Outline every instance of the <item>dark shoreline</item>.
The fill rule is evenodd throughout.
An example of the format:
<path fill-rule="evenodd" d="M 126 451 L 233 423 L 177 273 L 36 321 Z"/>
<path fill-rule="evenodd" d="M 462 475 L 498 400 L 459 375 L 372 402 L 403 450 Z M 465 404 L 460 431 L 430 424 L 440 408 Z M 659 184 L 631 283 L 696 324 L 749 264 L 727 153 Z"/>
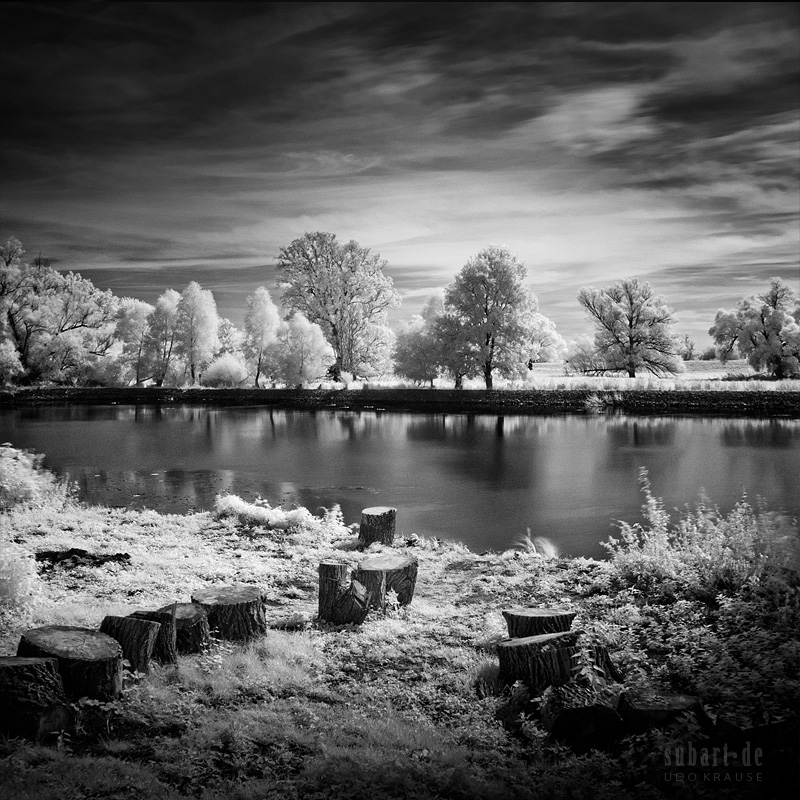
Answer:
<path fill-rule="evenodd" d="M 691 390 L 650 390 L 632 389 L 610 390 L 571 389 L 563 390 L 475 390 L 366 388 L 357 390 L 297 389 L 214 389 L 57 387 L 53 388 L 30 388 L 0 391 L 0 408 L 69 404 L 83 405 L 87 404 L 237 406 L 257 406 L 295 410 L 357 410 L 435 413 L 544 414 L 586 413 L 588 399 L 594 395 L 593 409 L 648 415 L 693 414 L 728 416 L 800 418 L 800 392 L 791 391 Z"/>

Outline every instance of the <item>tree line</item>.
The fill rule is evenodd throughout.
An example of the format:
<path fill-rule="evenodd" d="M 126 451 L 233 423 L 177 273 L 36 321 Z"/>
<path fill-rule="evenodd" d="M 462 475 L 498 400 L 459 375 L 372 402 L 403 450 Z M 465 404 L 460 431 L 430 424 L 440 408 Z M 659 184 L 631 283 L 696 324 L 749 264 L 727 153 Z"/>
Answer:
<path fill-rule="evenodd" d="M 491 389 L 495 378 L 522 379 L 537 361 L 561 361 L 578 373 L 635 375 L 643 371 L 662 376 L 680 372 L 682 359 L 693 356 L 694 344 L 674 333 L 675 314 L 647 283 L 631 278 L 604 288 L 584 287 L 576 298 L 594 324 L 594 335 L 568 346 L 552 321 L 540 312 L 524 265 L 505 247 L 489 246 L 468 260 L 441 295 L 430 298 L 421 314 L 404 322 L 396 334 L 389 328 L 387 312 L 401 302 L 386 269 L 386 261 L 355 241 L 341 243 L 333 233 L 306 233 L 278 252 L 277 271 L 281 308 L 262 285 L 246 298 L 243 330 L 218 314 L 213 294 L 193 281 L 181 292 L 168 288 L 153 305 L 131 297 L 119 298 L 76 273 L 61 274 L 40 257 L 26 263 L 22 244 L 12 236 L 0 248 L 0 381 L 5 383 L 127 385 L 297 385 L 322 379 L 367 378 L 390 374 L 424 384 L 446 376 L 460 389 L 466 378 L 479 378 Z M 719 310 L 709 333 L 715 343 L 714 355 L 724 362 L 739 354 L 755 368 L 781 378 L 800 374 L 800 299 L 777 277 L 764 294 L 743 299 L 735 310 Z"/>

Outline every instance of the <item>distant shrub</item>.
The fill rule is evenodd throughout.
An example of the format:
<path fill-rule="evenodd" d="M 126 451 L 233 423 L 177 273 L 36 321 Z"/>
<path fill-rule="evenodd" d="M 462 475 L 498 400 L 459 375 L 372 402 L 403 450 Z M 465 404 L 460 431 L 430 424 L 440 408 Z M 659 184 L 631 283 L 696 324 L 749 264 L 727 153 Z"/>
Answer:
<path fill-rule="evenodd" d="M 0 343 L 0 383 L 4 384 L 11 382 L 22 374 L 24 370 L 20 360 L 18 351 L 10 341 L 5 340 Z"/>
<path fill-rule="evenodd" d="M 217 496 L 214 505 L 214 513 L 219 518 L 235 518 L 239 523 L 282 530 L 311 524 L 314 520 L 313 515 L 306 509 L 302 508 L 286 511 L 280 508 L 272 508 L 266 501 L 260 500 L 254 503 L 249 503 L 236 495 Z"/>
<path fill-rule="evenodd" d="M 0 607 L 16 609 L 28 605 L 34 601 L 40 592 L 40 582 L 35 561 L 31 553 L 11 542 L 0 539 Z"/>
<path fill-rule="evenodd" d="M 205 371 L 202 377 L 202 384 L 213 387 L 235 387 L 244 383 L 248 376 L 248 370 L 243 358 L 231 353 L 224 353 L 214 360 Z"/>
<path fill-rule="evenodd" d="M 19 450 L 7 444 L 0 445 L 0 510 L 7 509 L 20 504 L 40 504 L 50 501 L 62 502 L 67 499 L 68 486 L 42 467 L 43 456 Z"/>

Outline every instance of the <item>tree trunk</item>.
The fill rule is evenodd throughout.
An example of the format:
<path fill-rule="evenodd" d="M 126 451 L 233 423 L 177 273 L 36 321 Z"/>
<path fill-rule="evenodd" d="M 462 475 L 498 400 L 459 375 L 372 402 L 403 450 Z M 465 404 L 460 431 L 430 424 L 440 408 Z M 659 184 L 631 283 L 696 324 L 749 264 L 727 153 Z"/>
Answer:
<path fill-rule="evenodd" d="M 21 636 L 17 652 L 17 656 L 56 657 L 65 692 L 68 698 L 88 697 L 103 700 L 113 700 L 119 697 L 122 691 L 122 649 L 117 641 L 104 633 L 89 629 L 66 626 L 48 626 L 30 630 Z"/>
<path fill-rule="evenodd" d="M 147 674 L 150 670 L 150 661 L 160 629 L 160 623 L 130 617 L 106 616 L 100 626 L 100 631 L 114 638 L 122 647 L 123 657 L 129 661 L 133 671 Z"/>
<path fill-rule="evenodd" d="M 485 388 L 490 391 L 493 387 L 492 366 L 489 364 L 485 364 L 484 369 Z"/>
<path fill-rule="evenodd" d="M 367 547 L 372 543 L 377 542 L 391 546 L 394 540 L 397 508 L 380 506 L 367 508 L 362 510 L 359 538 L 361 545 Z"/>
<path fill-rule="evenodd" d="M 336 625 L 351 624 L 361 624 L 367 616 L 370 604 L 370 596 L 365 587 L 358 581 L 351 581 L 348 576 L 349 568 L 347 564 L 335 563 L 321 563 L 319 567 L 319 620 Z"/>
<path fill-rule="evenodd" d="M 618 696 L 611 693 L 599 693 L 588 688 L 571 683 L 561 686 L 552 686 L 544 692 L 540 713 L 543 725 L 558 742 L 567 744 L 578 753 L 584 753 L 591 749 L 606 749 L 623 736 L 623 721 L 616 709 Z"/>
<path fill-rule="evenodd" d="M 220 638 L 231 641 L 249 641 L 265 634 L 268 628 L 265 611 L 265 596 L 260 588 L 248 585 L 233 586 L 199 590 L 191 596 L 192 602 L 201 605 L 206 611 L 210 628 L 218 630 Z"/>
<path fill-rule="evenodd" d="M 385 612 L 387 591 L 396 591 L 398 603 L 402 606 L 408 605 L 413 598 L 418 569 L 417 559 L 412 556 L 385 554 L 378 554 L 362 560 L 353 574 L 353 580 L 364 586 L 370 597 L 369 606 Z"/>
<path fill-rule="evenodd" d="M 533 608 L 516 608 L 502 612 L 508 626 L 508 634 L 510 638 L 521 638 L 550 633 L 566 632 L 570 630 L 571 624 L 577 613 L 561 609 Z"/>
<path fill-rule="evenodd" d="M 160 627 L 153 650 L 152 657 L 157 663 L 164 665 L 177 663 L 176 636 L 176 625 L 175 604 L 168 607 L 169 611 L 152 611 L 146 610 L 133 612 L 130 616 L 134 618 L 159 623 Z"/>
<path fill-rule="evenodd" d="M 158 612 L 173 612 L 175 619 L 176 641 L 176 649 L 178 654 L 190 654 L 202 652 L 210 646 L 210 629 L 207 614 L 204 608 L 193 603 L 178 603 L 161 608 Z"/>
<path fill-rule="evenodd" d="M 559 685 L 569 681 L 573 664 L 573 656 L 576 651 L 576 642 L 581 631 L 553 633 L 521 638 L 504 640 L 497 645 L 500 669 L 499 680 L 510 685 L 519 679 L 526 684 L 533 695 L 538 695 L 550 685 Z"/>
<path fill-rule="evenodd" d="M 41 741 L 51 734 L 59 733 L 64 730 L 71 731 L 73 726 L 73 714 L 67 702 L 62 680 L 58 670 L 58 663 L 55 658 L 6 656 L 0 658 L 0 728 L 5 734 L 22 736 Z"/>
<path fill-rule="evenodd" d="M 635 734 L 642 733 L 650 729 L 667 726 L 688 712 L 696 712 L 700 714 L 704 714 L 700 700 L 696 697 L 682 694 L 661 693 L 654 690 L 625 692 L 620 698 L 619 711 L 628 732 Z"/>

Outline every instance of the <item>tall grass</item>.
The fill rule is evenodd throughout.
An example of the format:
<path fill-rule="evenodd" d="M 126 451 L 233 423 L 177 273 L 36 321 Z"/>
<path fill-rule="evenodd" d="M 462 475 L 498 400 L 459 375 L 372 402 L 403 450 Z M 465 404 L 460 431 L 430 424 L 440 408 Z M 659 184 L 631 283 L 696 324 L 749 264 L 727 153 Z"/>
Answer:
<path fill-rule="evenodd" d="M 69 485 L 41 467 L 44 456 L 17 449 L 7 443 L 0 446 L 0 510 L 6 510 L 18 505 L 41 505 L 45 503 L 62 503 L 67 501 L 71 492 Z"/>

